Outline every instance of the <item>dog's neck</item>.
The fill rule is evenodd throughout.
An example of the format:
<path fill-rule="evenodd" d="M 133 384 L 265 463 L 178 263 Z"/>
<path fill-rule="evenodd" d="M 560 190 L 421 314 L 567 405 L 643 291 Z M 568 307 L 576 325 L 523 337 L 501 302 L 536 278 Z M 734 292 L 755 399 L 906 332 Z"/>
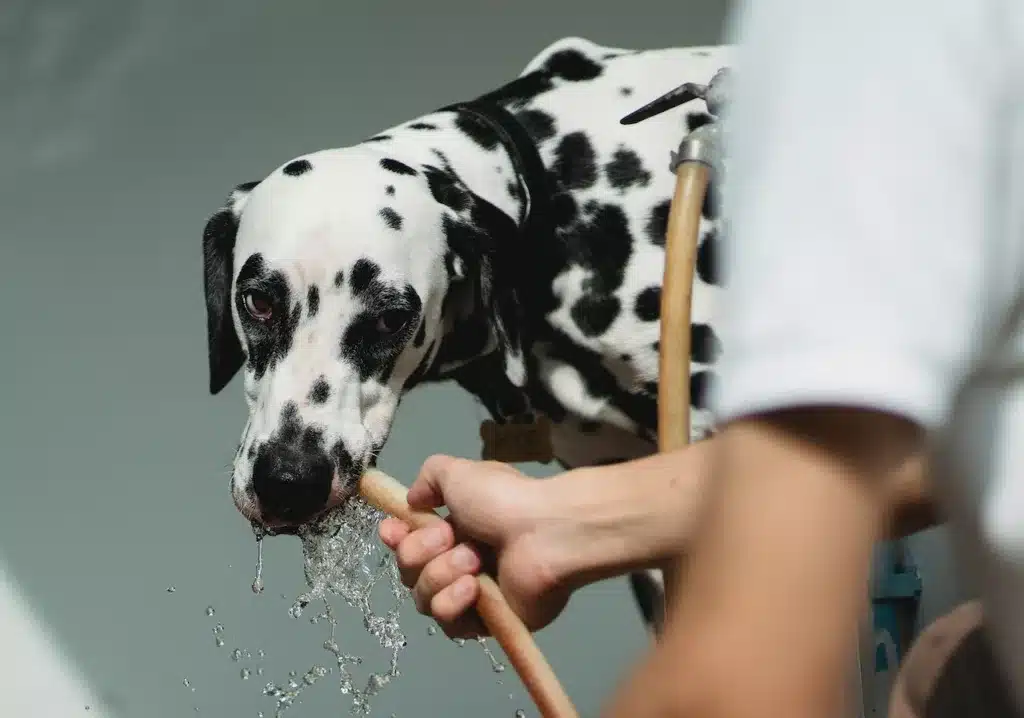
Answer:
<path fill-rule="evenodd" d="M 438 168 L 452 175 L 476 197 L 490 205 L 521 230 L 529 190 L 512 146 L 481 136 L 473 140 L 473 129 L 468 118 L 443 110 L 384 132 L 388 148 L 404 160 Z M 500 419 L 530 413 L 531 408 L 525 391 L 514 386 L 505 375 L 488 309 L 475 292 L 455 291 L 444 309 L 440 346 L 427 366 L 421 367 L 410 383 L 454 379 L 481 400 L 493 416 Z M 529 251 L 522 243 L 522 234 L 495 233 L 503 236 L 491 236 L 506 265 L 512 253 Z M 518 270 L 512 279 L 528 291 L 533 279 Z M 526 316 L 520 323 L 533 324 L 541 321 L 541 317 Z M 523 332 L 527 327 L 515 326 L 515 332 Z M 517 111 L 527 110 L 529 106 L 520 106 Z"/>

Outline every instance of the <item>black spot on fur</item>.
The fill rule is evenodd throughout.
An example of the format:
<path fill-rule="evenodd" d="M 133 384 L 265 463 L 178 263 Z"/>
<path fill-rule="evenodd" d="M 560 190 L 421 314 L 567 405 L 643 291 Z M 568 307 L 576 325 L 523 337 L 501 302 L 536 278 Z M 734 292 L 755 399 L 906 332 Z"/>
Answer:
<path fill-rule="evenodd" d="M 515 115 L 517 119 L 524 127 L 531 138 L 538 144 L 553 137 L 556 132 L 556 126 L 554 117 L 546 112 L 534 109 L 527 109 L 519 112 Z"/>
<path fill-rule="evenodd" d="M 319 405 L 325 404 L 330 395 L 330 387 L 325 377 L 321 375 L 314 383 L 309 394 L 309 400 L 312 404 Z"/>
<path fill-rule="evenodd" d="M 416 334 L 414 338 L 414 346 L 418 348 L 423 346 L 426 338 L 426 325 L 425 321 L 421 321 Z"/>
<path fill-rule="evenodd" d="M 500 145 L 500 137 L 491 125 L 474 114 L 459 112 L 455 120 L 455 127 L 479 146 L 488 151 L 495 149 Z"/>
<path fill-rule="evenodd" d="M 686 122 L 688 130 L 692 132 L 697 129 L 714 121 L 714 118 L 709 114 L 705 112 L 698 112 L 696 113 L 691 113 L 686 116 Z"/>
<path fill-rule="evenodd" d="M 341 288 L 344 283 L 344 272 L 340 270 L 335 274 L 333 281 L 335 288 Z"/>
<path fill-rule="evenodd" d="M 602 74 L 602 67 L 597 63 L 578 50 L 572 49 L 567 49 L 554 53 L 545 63 L 543 67 L 555 77 L 570 81 L 581 81 L 594 79 Z"/>
<path fill-rule="evenodd" d="M 343 442 L 340 440 L 331 447 L 329 454 L 334 463 L 339 477 L 346 487 L 354 487 L 360 477 L 361 467 L 357 466 L 351 454 L 344 446 Z"/>
<path fill-rule="evenodd" d="M 408 125 L 409 128 L 415 130 L 435 130 L 439 128 L 435 125 L 430 123 L 424 122 L 415 122 Z"/>
<path fill-rule="evenodd" d="M 556 228 L 563 229 L 570 227 L 578 220 L 579 213 L 577 203 L 571 194 L 567 192 L 561 192 L 554 196 L 552 200 L 552 220 Z"/>
<path fill-rule="evenodd" d="M 626 265 L 632 253 L 632 240 L 625 213 L 620 206 L 588 203 L 586 218 L 576 224 L 566 237 L 571 257 L 590 273 L 583 283 L 583 295 L 570 310 L 570 314 L 582 333 L 588 336 L 595 336 L 607 330 L 621 309 L 621 303 L 613 294 L 622 284 Z"/>
<path fill-rule="evenodd" d="M 302 175 L 312 170 L 312 165 L 307 159 L 298 159 L 290 162 L 284 166 L 282 170 L 285 175 L 296 177 Z"/>
<path fill-rule="evenodd" d="M 234 299 L 248 342 L 248 364 L 258 380 L 289 352 L 301 315 L 301 303 L 296 303 L 289 314 L 291 295 L 289 283 L 281 271 L 269 271 L 261 254 L 257 253 L 249 257 L 240 269 L 237 281 L 238 289 Z M 265 322 L 253 318 L 245 308 L 245 295 L 250 291 L 257 291 L 266 296 L 272 307 L 272 317 Z"/>
<path fill-rule="evenodd" d="M 671 200 L 664 200 L 653 207 L 648 218 L 645 228 L 648 237 L 653 244 L 657 246 L 665 246 L 668 222 L 671 205 Z"/>
<path fill-rule="evenodd" d="M 612 295 L 586 294 L 577 300 L 570 310 L 570 315 L 583 335 L 591 338 L 605 333 L 618 316 L 620 309 L 620 300 Z"/>
<path fill-rule="evenodd" d="M 381 134 L 369 138 L 363 141 L 368 142 L 382 142 L 387 141 L 391 139 L 391 135 L 385 134 Z"/>
<path fill-rule="evenodd" d="M 596 434 L 601 428 L 601 423 L 594 421 L 581 421 L 578 427 L 581 433 L 588 434 Z"/>
<path fill-rule="evenodd" d="M 713 363 L 718 357 L 720 353 L 720 342 L 709 325 L 701 323 L 694 323 L 691 327 L 691 357 L 693 362 L 705 364 Z"/>
<path fill-rule="evenodd" d="M 384 220 L 388 227 L 396 231 L 401 230 L 403 223 L 402 217 L 393 208 L 385 207 L 380 210 L 379 214 Z"/>
<path fill-rule="evenodd" d="M 653 342 L 651 346 L 652 351 L 656 354 L 660 354 L 660 340 L 656 340 L 658 341 Z"/>
<path fill-rule="evenodd" d="M 371 285 L 375 283 L 381 271 L 380 267 L 373 261 L 365 258 L 361 258 L 354 263 L 349 281 L 353 294 L 357 296 L 360 296 L 370 291 Z"/>
<path fill-rule="evenodd" d="M 707 409 L 709 405 L 710 393 L 712 389 L 713 375 L 711 371 L 699 371 L 692 374 L 690 378 L 690 402 L 692 407 L 699 410 Z"/>
<path fill-rule="evenodd" d="M 555 151 L 554 170 L 558 179 L 564 187 L 577 190 L 587 189 L 595 184 L 597 177 L 596 154 L 590 141 L 584 132 L 573 132 L 563 137 Z"/>
<path fill-rule="evenodd" d="M 435 200 L 458 213 L 462 212 L 469 207 L 471 199 L 469 192 L 457 183 L 451 174 L 434 168 L 427 167 L 425 173 L 430 191 Z"/>
<path fill-rule="evenodd" d="M 387 185 L 385 189 L 386 194 L 392 197 L 395 193 L 395 187 L 392 185 Z"/>
<path fill-rule="evenodd" d="M 319 289 L 315 284 L 308 287 L 307 294 L 308 316 L 315 317 L 318 313 L 320 302 L 320 294 Z"/>
<path fill-rule="evenodd" d="M 634 309 L 636 315 L 640 320 L 649 322 L 656 321 L 660 318 L 661 286 L 650 286 L 641 291 L 636 298 Z"/>
<path fill-rule="evenodd" d="M 516 201 L 521 201 L 524 199 L 521 185 L 517 182 L 509 180 L 506 184 L 506 189 L 509 195 Z"/>
<path fill-rule="evenodd" d="M 720 283 L 718 253 L 718 237 L 715 229 L 707 232 L 697 251 L 696 262 L 696 273 L 701 280 L 710 285 L 716 285 Z"/>
<path fill-rule="evenodd" d="M 431 151 L 438 159 L 441 165 L 441 168 L 448 173 L 453 176 L 457 174 L 454 170 L 446 154 L 440 150 L 432 147 Z"/>
<path fill-rule="evenodd" d="M 633 89 L 630 87 L 621 87 L 620 90 L 620 94 L 627 97 L 633 95 Z"/>
<path fill-rule="evenodd" d="M 641 159 L 637 153 L 624 147 L 620 147 L 615 152 L 612 159 L 605 166 L 606 177 L 611 185 L 618 190 L 625 190 L 630 187 L 637 186 L 643 187 L 648 185 L 651 179 L 651 173 L 644 168 Z"/>
<path fill-rule="evenodd" d="M 414 176 L 418 174 L 417 170 L 402 162 L 391 158 L 382 158 L 380 161 L 380 166 L 384 169 L 399 175 Z"/>

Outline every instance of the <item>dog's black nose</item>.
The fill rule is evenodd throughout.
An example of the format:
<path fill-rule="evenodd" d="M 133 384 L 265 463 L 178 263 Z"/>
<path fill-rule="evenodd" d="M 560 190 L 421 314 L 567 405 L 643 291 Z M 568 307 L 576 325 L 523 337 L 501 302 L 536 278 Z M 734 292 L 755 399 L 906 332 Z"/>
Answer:
<path fill-rule="evenodd" d="M 300 450 L 280 444 L 268 443 L 260 448 L 253 466 L 253 486 L 264 521 L 297 525 L 310 520 L 325 508 L 329 498 L 333 475 L 333 467 L 327 456 L 321 452 Z"/>

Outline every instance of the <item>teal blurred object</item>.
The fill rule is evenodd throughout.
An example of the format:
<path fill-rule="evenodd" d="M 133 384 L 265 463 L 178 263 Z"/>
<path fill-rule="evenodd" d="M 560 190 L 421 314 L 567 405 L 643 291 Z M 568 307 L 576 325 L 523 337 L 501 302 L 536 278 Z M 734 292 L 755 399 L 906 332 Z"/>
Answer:
<path fill-rule="evenodd" d="M 871 716 L 886 716 L 890 689 L 900 664 L 913 640 L 923 586 L 920 575 L 904 540 L 890 542 L 883 542 L 876 547 L 871 584 L 872 621 L 874 636 L 874 667 L 872 695 L 875 699 L 871 708 Z"/>

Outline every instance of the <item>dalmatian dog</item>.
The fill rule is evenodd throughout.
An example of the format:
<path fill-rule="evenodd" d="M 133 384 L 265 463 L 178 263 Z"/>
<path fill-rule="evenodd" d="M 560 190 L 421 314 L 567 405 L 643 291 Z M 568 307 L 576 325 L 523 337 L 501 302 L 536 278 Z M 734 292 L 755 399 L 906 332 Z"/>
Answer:
<path fill-rule="evenodd" d="M 499 424 L 543 414 L 551 421 L 555 459 L 566 467 L 607 464 L 656 452 L 659 312 L 666 228 L 674 182 L 668 159 L 686 132 L 711 120 L 696 101 L 629 127 L 619 119 L 681 82 L 707 83 L 730 60 L 728 47 L 640 50 L 605 47 L 581 38 L 564 38 L 547 47 L 514 79 L 474 100 L 438 109 L 347 147 L 320 150 L 286 161 L 262 179 L 238 185 L 208 221 L 203 238 L 211 394 L 218 394 L 241 369 L 249 415 L 233 464 L 232 498 L 250 522 L 273 533 L 292 533 L 351 495 L 359 477 L 382 450 L 403 394 L 426 382 L 453 381 L 473 394 Z M 705 435 L 711 424 L 707 401 L 719 346 L 712 320 L 720 287 L 715 192 L 705 202 L 693 293 L 691 395 L 694 440 Z M 635 573 L 630 580 L 646 624 L 656 631 L 662 586 L 657 572 Z"/>

